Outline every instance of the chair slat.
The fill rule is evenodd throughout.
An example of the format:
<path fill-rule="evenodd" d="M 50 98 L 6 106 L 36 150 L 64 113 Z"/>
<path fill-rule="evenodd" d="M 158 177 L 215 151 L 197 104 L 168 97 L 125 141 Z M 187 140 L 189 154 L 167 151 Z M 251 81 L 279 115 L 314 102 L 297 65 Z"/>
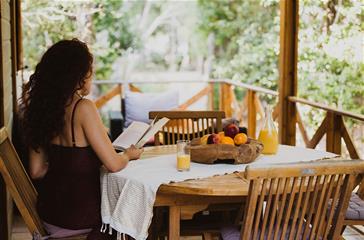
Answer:
<path fill-rule="evenodd" d="M 247 167 L 245 171 L 245 175 L 250 184 L 248 196 L 245 207 L 245 211 L 242 222 L 241 235 L 241 239 L 312 239 L 339 239 L 344 222 L 345 214 L 353 188 L 358 184 L 358 177 L 364 175 L 364 161 L 358 160 L 343 161 L 339 160 L 325 162 L 331 166 L 328 168 L 322 163 L 315 162 L 310 165 L 299 163 L 294 166 L 290 166 L 285 169 L 279 166 L 271 166 L 271 171 L 266 167 Z"/>
<path fill-rule="evenodd" d="M 42 226 L 42 223 L 37 213 L 36 209 L 37 193 L 18 156 L 13 145 L 12 144 L 4 127 L 0 131 L 1 138 L 0 149 L 0 171 L 14 201 L 18 208 L 29 230 L 32 234 L 35 233 L 41 234 L 43 236 L 45 235 L 45 231 Z"/>
<path fill-rule="evenodd" d="M 306 215 L 306 223 L 304 228 L 303 239 L 305 239 L 307 238 L 312 225 L 312 220 L 314 212 L 315 211 L 317 206 L 311 203 L 308 209 L 308 213 Z M 314 187 L 312 199 L 309 200 L 316 203 L 318 195 L 319 194 L 321 181 L 323 177 L 322 175 L 318 176 L 317 176 L 315 180 L 315 187 Z"/>
<path fill-rule="evenodd" d="M 331 222 L 335 212 L 335 205 L 339 197 L 341 185 L 344 179 L 344 175 L 342 174 L 340 174 L 338 179 L 337 184 L 335 187 L 335 191 L 334 196 L 332 199 L 332 200 L 329 213 L 328 215 L 328 219 L 325 231 L 324 232 L 324 239 L 326 239 L 328 235 L 329 235 Z"/>
<path fill-rule="evenodd" d="M 263 222 L 262 226 L 266 226 L 269 217 L 272 201 L 273 197 L 274 185 L 276 185 L 278 179 L 276 178 L 274 178 L 274 179 L 270 181 L 270 184 L 268 197 L 265 210 L 264 213 Z M 261 232 L 260 239 L 263 240 L 264 238 L 265 232 L 265 228 L 263 227 Z"/>
<path fill-rule="evenodd" d="M 318 237 L 318 233 L 316 234 L 319 230 L 317 226 L 318 224 L 319 219 L 322 218 L 322 215 L 320 215 L 322 208 L 323 203 L 327 189 L 328 182 L 330 178 L 330 175 L 325 175 L 323 179 L 323 182 L 320 188 L 320 189 L 317 190 L 321 192 L 321 194 L 317 197 L 319 197 L 318 204 L 316 208 L 314 210 L 314 217 L 311 232 L 310 236 L 310 240 L 316 238 L 314 237 Z M 321 184 L 320 182 L 319 184 Z"/>
<path fill-rule="evenodd" d="M 286 201 L 287 195 L 290 185 L 290 178 L 285 178 L 284 181 L 284 188 L 283 193 L 281 197 L 280 204 L 278 204 L 278 211 L 277 220 L 275 224 L 279 226 L 281 225 L 281 223 L 282 217 L 286 209 Z M 273 240 L 278 239 L 279 235 L 278 236 L 279 231 L 275 230 L 274 232 L 274 236 Z"/>
<path fill-rule="evenodd" d="M 298 218 L 301 204 L 303 198 L 305 185 L 306 182 L 309 181 L 309 177 L 304 176 L 304 177 L 301 178 L 299 193 L 297 201 L 295 205 L 295 209 L 291 226 L 291 230 L 289 236 L 289 240 L 292 240 L 295 235 L 295 231 L 296 225 Z"/>
<path fill-rule="evenodd" d="M 327 213 L 327 211 L 329 204 L 330 197 L 332 196 L 333 188 L 334 190 L 335 183 L 337 180 L 337 175 L 331 175 L 330 177 L 328 189 L 326 193 L 325 198 L 323 203 L 323 207 L 320 213 L 318 213 L 320 217 Z M 318 232 L 322 235 L 326 228 L 325 222 L 325 218 L 321 218 L 319 222 L 318 228 L 320 232 Z M 319 234 L 318 233 L 316 239 L 318 239 Z"/>
<path fill-rule="evenodd" d="M 314 185 L 316 176 L 310 176 L 309 179 L 305 194 L 304 193 L 305 197 L 303 203 L 303 207 L 299 210 L 301 211 L 298 224 L 298 228 L 296 232 L 296 236 L 295 239 L 296 239 L 301 235 L 301 231 L 303 226 L 304 220 L 304 218 L 306 214 L 307 209 L 309 206 L 309 201 L 311 196 L 312 188 Z"/>
<path fill-rule="evenodd" d="M 293 180 L 293 181 L 289 197 L 287 209 L 287 213 L 285 215 L 283 222 L 283 227 L 281 237 L 280 239 L 282 240 L 286 239 L 285 237 L 289 222 L 292 209 L 293 204 L 296 194 L 298 186 L 299 180 L 299 178 L 295 177 Z"/>
<path fill-rule="evenodd" d="M 276 217 L 277 219 L 276 213 L 277 211 L 280 194 L 279 193 L 281 187 L 283 186 L 284 182 L 285 179 L 281 178 L 278 179 L 278 184 L 275 190 L 274 195 L 274 201 L 272 205 L 272 212 L 269 219 L 269 225 L 267 235 L 267 239 L 271 239 L 272 232 L 274 225 L 275 221 L 276 223 Z"/>
<path fill-rule="evenodd" d="M 267 179 L 264 179 L 263 182 L 261 193 L 260 195 L 256 213 L 254 226 L 253 233 L 253 239 L 257 239 L 258 236 L 259 224 L 261 220 L 262 213 L 264 201 L 266 194 L 267 187 L 268 181 Z"/>
<path fill-rule="evenodd" d="M 192 138 L 200 137 L 208 133 L 212 133 L 222 131 L 222 119 L 225 118 L 225 113 L 222 111 L 158 111 L 154 111 L 149 113 L 149 118 L 152 119 L 157 118 L 158 121 L 161 118 L 166 117 L 170 119 L 169 123 L 165 124 L 169 127 L 163 128 L 161 132 L 164 137 L 163 142 L 159 139 L 161 134 L 155 134 L 155 141 L 156 145 L 163 144 L 168 145 L 172 144 L 176 144 L 176 141 L 181 139 L 188 140 L 192 140 Z"/>

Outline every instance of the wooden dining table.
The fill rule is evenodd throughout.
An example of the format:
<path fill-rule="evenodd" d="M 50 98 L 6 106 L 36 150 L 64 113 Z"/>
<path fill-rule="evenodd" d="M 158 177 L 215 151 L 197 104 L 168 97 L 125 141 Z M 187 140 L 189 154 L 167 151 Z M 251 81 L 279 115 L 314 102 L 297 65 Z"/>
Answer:
<path fill-rule="evenodd" d="M 166 145 L 162 146 L 145 147 L 141 158 L 146 160 L 135 162 L 122 172 L 112 173 L 104 172 L 101 179 L 103 193 L 102 210 L 103 224 L 112 224 L 116 231 L 140 238 L 146 237 L 152 215 L 153 205 L 155 212 L 149 232 L 149 238 L 152 239 L 160 233 L 167 234 L 169 239 L 176 240 L 180 238 L 180 230 L 181 220 L 191 219 L 195 213 L 221 207 L 236 211 L 249 194 L 249 181 L 244 178 L 245 166 L 230 166 L 225 164 L 221 166 L 208 166 L 194 163 L 190 172 L 185 175 L 177 172 L 171 161 L 176 152 L 176 145 Z M 282 164 L 295 164 L 302 162 L 321 161 L 338 157 L 338 155 L 316 150 L 280 145 L 277 155 L 263 156 L 251 164 L 255 166 L 262 166 Z M 168 230 L 161 225 L 166 221 L 158 221 L 159 216 L 165 216 L 164 208 L 168 208 Z M 138 197 L 140 201 L 130 202 L 133 197 Z M 176 176 L 172 172 L 172 168 L 176 171 Z M 133 216 L 132 221 L 127 216 Z M 200 225 L 205 228 L 205 224 Z"/>
<path fill-rule="evenodd" d="M 240 173 L 233 173 L 220 176 L 216 176 L 202 179 L 188 180 L 181 182 L 165 184 L 161 185 L 158 190 L 154 206 L 159 207 L 163 206 L 169 208 L 169 221 L 168 238 L 174 240 L 178 240 L 180 236 L 180 230 L 181 210 L 186 209 L 193 209 L 202 211 L 212 204 L 227 203 L 241 203 L 248 194 L 249 183 Z M 142 158 L 148 158 L 160 156 L 166 154 L 171 154 L 176 152 L 176 145 L 169 145 L 167 146 L 163 146 L 149 147 L 145 148 Z"/>

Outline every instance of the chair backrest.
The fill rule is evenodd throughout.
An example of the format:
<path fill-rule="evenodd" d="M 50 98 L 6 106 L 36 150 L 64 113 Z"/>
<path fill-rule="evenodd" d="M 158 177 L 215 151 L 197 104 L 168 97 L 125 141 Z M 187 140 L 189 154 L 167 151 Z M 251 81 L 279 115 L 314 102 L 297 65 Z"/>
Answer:
<path fill-rule="evenodd" d="M 16 152 L 14 147 L 9 138 L 9 135 L 4 127 L 0 129 L 0 171 L 12 197 L 14 200 L 29 230 L 33 236 L 44 236 L 46 233 L 43 227 L 39 216 L 36 210 L 37 193 L 19 158 L 18 154 Z"/>
<path fill-rule="evenodd" d="M 162 143 L 165 145 L 176 144 L 177 140 L 191 140 L 196 137 L 200 137 L 205 134 L 216 133 L 222 131 L 222 119 L 225 118 L 225 112 L 221 111 L 153 111 L 149 113 L 149 118 L 152 119 L 156 118 L 159 119 L 165 117 L 169 118 L 170 120 L 162 129 L 162 130 L 155 135 L 155 145 L 159 145 Z M 163 141 L 161 141 L 161 136 L 163 136 Z"/>
<path fill-rule="evenodd" d="M 244 213 L 240 239 L 339 239 L 345 214 L 353 188 L 364 172 L 364 161 L 358 160 L 336 161 L 325 161 L 314 163 L 297 164 L 290 166 L 276 166 L 261 168 L 247 168 L 245 172 L 245 178 L 249 180 L 250 184 L 247 204 L 240 210 L 239 221 Z"/>

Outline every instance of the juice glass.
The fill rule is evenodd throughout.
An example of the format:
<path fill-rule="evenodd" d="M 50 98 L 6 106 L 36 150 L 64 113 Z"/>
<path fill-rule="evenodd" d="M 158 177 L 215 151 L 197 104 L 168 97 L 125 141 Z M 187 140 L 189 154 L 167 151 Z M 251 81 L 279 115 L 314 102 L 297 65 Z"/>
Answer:
<path fill-rule="evenodd" d="M 188 140 L 178 140 L 177 143 L 177 170 L 180 171 L 189 171 L 190 167 L 190 141 Z"/>

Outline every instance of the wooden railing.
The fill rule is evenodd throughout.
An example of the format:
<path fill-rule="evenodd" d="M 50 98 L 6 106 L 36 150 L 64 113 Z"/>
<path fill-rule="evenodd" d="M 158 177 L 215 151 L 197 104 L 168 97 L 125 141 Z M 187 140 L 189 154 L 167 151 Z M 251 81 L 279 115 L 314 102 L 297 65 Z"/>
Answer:
<path fill-rule="evenodd" d="M 204 96 L 208 96 L 209 102 L 208 106 L 209 110 L 216 109 L 224 111 L 227 117 L 234 117 L 246 123 L 248 130 L 248 136 L 255 138 L 256 136 L 257 122 L 258 116 L 262 119 L 264 115 L 263 105 L 260 99 L 260 94 L 269 95 L 274 97 L 278 97 L 278 92 L 255 86 L 226 79 L 214 79 L 206 81 L 155 81 L 151 82 L 143 81 L 124 82 L 114 81 L 95 81 L 94 84 L 117 84 L 102 96 L 95 100 L 96 106 L 99 108 L 106 104 L 110 99 L 118 95 L 122 95 L 123 87 L 127 83 L 130 91 L 140 92 L 140 89 L 133 84 L 145 84 L 158 83 L 162 84 L 179 83 L 205 83 L 208 85 L 179 106 L 176 110 L 185 110 Z M 362 115 L 340 110 L 321 104 L 313 102 L 300 98 L 292 96 L 288 98 L 290 102 L 294 103 L 296 110 L 296 123 L 306 147 L 315 148 L 326 133 L 326 150 L 334 153 L 341 154 L 341 139 L 343 139 L 347 148 L 351 158 L 360 158 L 359 153 L 352 139 L 344 122 L 343 117 L 347 117 L 364 122 L 364 116 Z M 321 124 L 311 139 L 308 135 L 299 110 L 296 104 L 303 104 L 326 111 L 326 116 Z M 241 88 L 247 91 L 243 99 L 239 101 L 236 96 L 234 90 L 236 88 Z M 220 87 L 218 92 L 219 105 L 215 107 L 214 103 L 215 93 L 214 89 L 216 84 Z M 276 120 L 280 114 L 278 104 L 273 109 L 273 119 Z M 243 115 L 247 115 L 247 119 L 243 119 Z"/>
<path fill-rule="evenodd" d="M 313 136 L 309 141 L 309 139 L 306 132 L 299 114 L 297 114 L 297 122 L 301 123 L 302 132 L 306 135 L 303 139 L 307 147 L 311 148 L 315 148 L 326 133 L 326 150 L 334 153 L 341 154 L 342 147 L 341 146 L 341 139 L 343 139 L 345 143 L 351 158 L 355 159 L 360 158 L 359 153 L 352 139 L 344 122 L 343 117 L 347 117 L 364 122 L 364 116 L 362 115 L 336 109 L 325 105 L 312 102 L 305 99 L 300 98 L 296 97 L 289 97 L 289 101 L 302 104 L 308 105 L 312 107 L 326 111 L 326 115 L 324 119 L 319 127 Z M 296 107 L 297 113 L 299 113 L 297 106 Z"/>

